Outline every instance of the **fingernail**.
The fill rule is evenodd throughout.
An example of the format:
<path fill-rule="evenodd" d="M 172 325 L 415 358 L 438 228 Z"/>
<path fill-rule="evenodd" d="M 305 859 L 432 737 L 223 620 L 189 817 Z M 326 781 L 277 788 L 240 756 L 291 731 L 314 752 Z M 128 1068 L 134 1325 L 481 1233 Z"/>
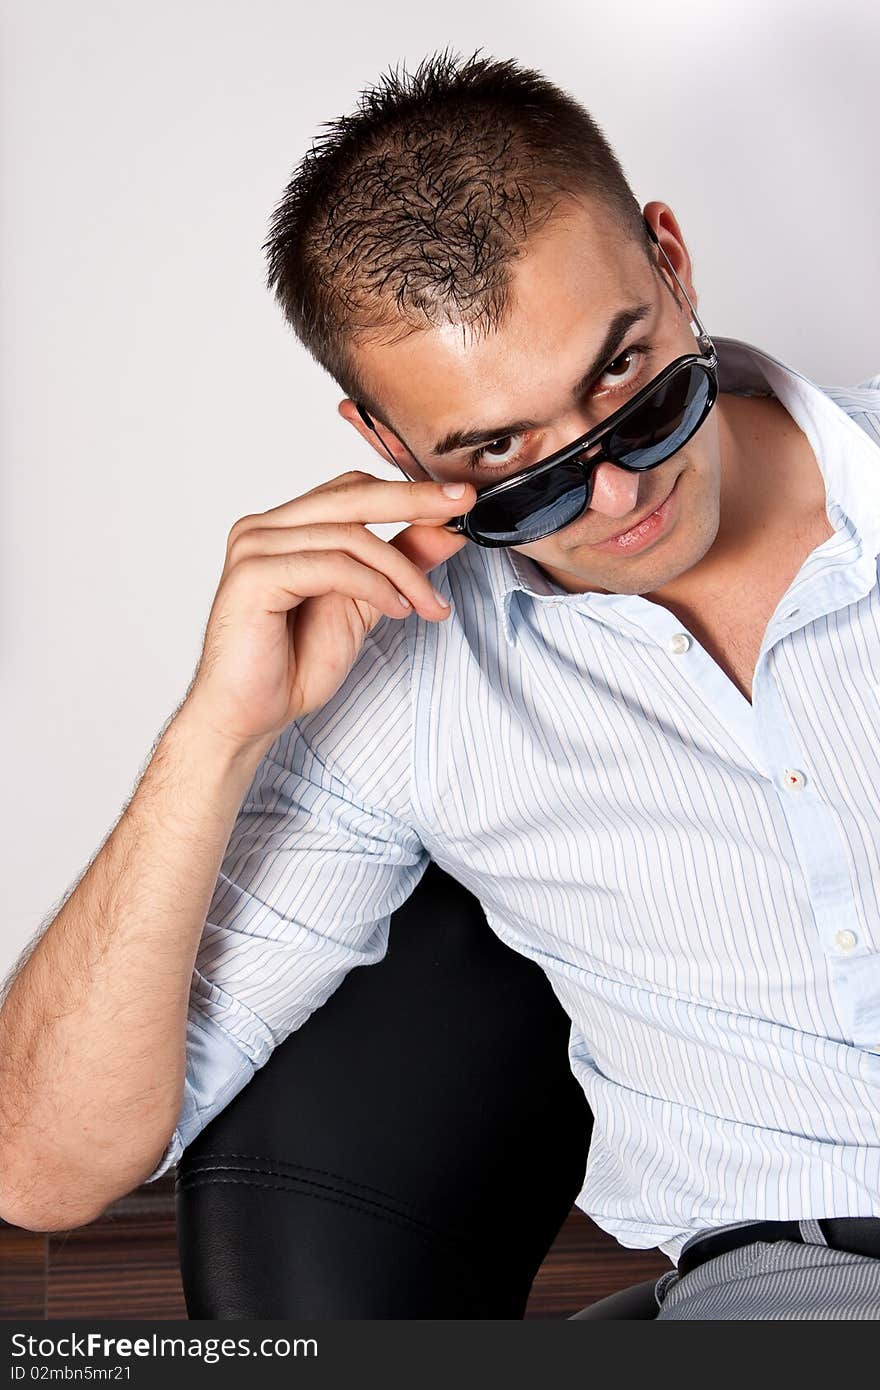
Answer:
<path fill-rule="evenodd" d="M 448 600 L 432 585 L 432 591 L 438 603 L 444 607 L 450 607 Z"/>
<path fill-rule="evenodd" d="M 454 498 L 460 498 L 463 494 L 465 490 L 465 484 L 461 482 L 456 483 L 448 483 L 442 487 L 443 492 L 448 496 Z"/>

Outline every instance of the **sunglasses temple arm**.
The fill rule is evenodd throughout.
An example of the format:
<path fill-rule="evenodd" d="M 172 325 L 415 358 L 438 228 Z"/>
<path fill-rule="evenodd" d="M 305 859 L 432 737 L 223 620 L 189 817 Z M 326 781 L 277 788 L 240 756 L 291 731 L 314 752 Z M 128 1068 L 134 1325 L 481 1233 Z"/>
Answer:
<path fill-rule="evenodd" d="M 406 472 L 387 447 L 369 415 L 357 402 L 356 407 L 363 421 L 374 434 L 396 468 L 410 481 L 414 481 Z M 464 534 L 466 529 L 464 516 L 452 518 L 444 524 L 444 529 L 448 529 L 456 534 Z M 409 448 L 404 444 L 418 468 L 422 467 Z M 428 476 L 428 481 L 437 481 Z"/>
<path fill-rule="evenodd" d="M 685 288 L 649 222 L 647 218 L 644 218 L 651 239 L 660 251 L 687 303 L 691 313 L 691 328 L 697 338 L 704 353 L 708 353 L 714 349 L 712 343 Z"/>
<path fill-rule="evenodd" d="M 356 408 L 362 420 L 375 436 L 392 463 L 409 481 L 421 481 L 422 479 L 412 478 L 394 456 L 380 435 L 370 415 L 360 404 L 356 402 Z M 401 441 L 418 469 L 423 475 L 425 481 L 435 481 L 420 464 L 404 441 Z"/>

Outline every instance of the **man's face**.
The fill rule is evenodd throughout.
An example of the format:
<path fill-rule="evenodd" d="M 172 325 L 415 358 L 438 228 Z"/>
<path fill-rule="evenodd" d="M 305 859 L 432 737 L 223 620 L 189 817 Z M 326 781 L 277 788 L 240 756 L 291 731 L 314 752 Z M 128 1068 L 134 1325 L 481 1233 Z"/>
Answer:
<path fill-rule="evenodd" d="M 601 422 L 679 355 L 699 352 L 688 310 L 668 271 L 655 273 L 639 246 L 619 240 L 597 212 L 579 201 L 556 213 L 529 241 L 514 266 L 509 306 L 497 330 L 475 336 L 455 324 L 414 332 L 396 344 L 361 344 L 357 354 L 364 378 L 394 430 L 433 477 L 441 481 L 467 479 L 480 490 L 553 453 Z M 653 469 L 637 474 L 607 462 L 596 467 L 590 507 L 569 526 L 539 541 L 512 548 L 532 558 L 557 584 L 571 592 L 658 593 L 694 566 L 706 553 L 719 531 L 720 469 L 717 404 L 697 432 L 679 452 Z M 643 520 L 676 485 L 666 526 L 646 547 L 608 551 L 595 545 Z M 594 383 L 583 388 L 583 377 L 600 353 L 610 323 L 620 310 L 648 306 L 605 360 Z M 408 474 L 417 476 L 407 452 L 390 431 L 379 425 L 384 440 Z M 687 254 L 683 250 L 672 263 L 696 306 Z M 674 217 L 663 203 L 653 206 L 666 209 L 664 225 L 683 247 Z"/>

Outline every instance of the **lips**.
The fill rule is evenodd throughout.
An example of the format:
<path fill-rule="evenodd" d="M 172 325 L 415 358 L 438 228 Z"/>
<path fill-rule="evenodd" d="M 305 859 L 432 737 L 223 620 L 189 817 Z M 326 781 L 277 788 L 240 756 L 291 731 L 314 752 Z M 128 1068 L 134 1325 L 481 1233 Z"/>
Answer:
<path fill-rule="evenodd" d="M 615 540 L 631 531 L 635 530 L 661 507 L 670 495 L 675 485 L 674 482 L 669 490 L 652 509 L 635 522 L 631 523 L 619 532 L 594 543 L 595 544 L 602 544 L 606 541 Z"/>

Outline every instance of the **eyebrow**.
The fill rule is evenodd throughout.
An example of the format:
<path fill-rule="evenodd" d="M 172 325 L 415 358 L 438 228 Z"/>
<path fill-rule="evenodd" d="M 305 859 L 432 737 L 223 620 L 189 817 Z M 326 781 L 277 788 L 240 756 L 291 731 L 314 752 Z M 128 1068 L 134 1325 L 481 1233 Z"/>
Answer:
<path fill-rule="evenodd" d="M 653 311 L 654 305 L 649 303 L 640 303 L 620 310 L 610 322 L 600 349 L 585 373 L 573 388 L 572 398 L 577 399 L 589 389 L 602 373 L 609 361 L 613 360 L 623 340 L 633 325 L 647 317 Z M 431 456 L 440 457 L 466 447 L 472 447 L 510 435 L 516 435 L 541 427 L 545 422 L 527 419 L 507 423 L 489 428 L 482 427 L 465 430 L 454 430 L 436 443 Z"/>

